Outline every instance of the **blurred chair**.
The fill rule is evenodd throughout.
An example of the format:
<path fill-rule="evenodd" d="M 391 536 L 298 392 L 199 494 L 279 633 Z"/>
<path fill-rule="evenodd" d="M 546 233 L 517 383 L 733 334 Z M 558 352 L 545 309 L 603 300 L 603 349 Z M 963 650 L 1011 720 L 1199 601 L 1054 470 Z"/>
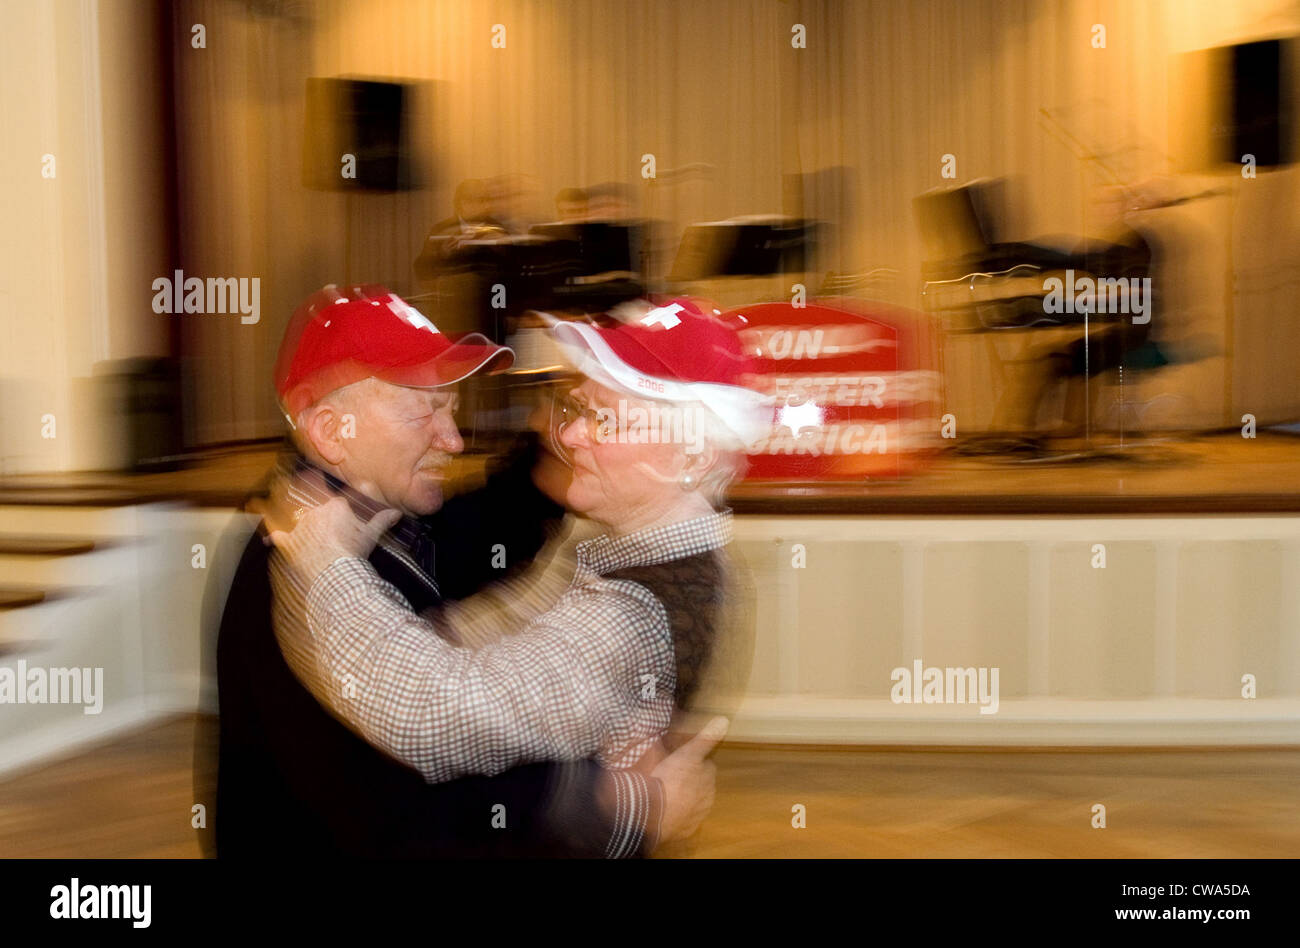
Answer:
<path fill-rule="evenodd" d="M 992 194 L 1003 186 L 996 180 L 981 180 L 957 187 L 931 190 L 914 199 L 913 207 L 926 255 L 921 274 L 925 281 L 955 279 L 975 273 L 1000 273 L 1021 265 L 1034 265 L 1044 270 L 1064 269 L 1076 265 L 1077 256 L 1042 240 L 1029 242 L 994 242 L 991 235 L 998 234 L 1001 229 L 991 217 L 993 207 L 1001 203 Z"/>
<path fill-rule="evenodd" d="M 894 268 L 882 267 L 860 273 L 838 274 L 833 271 L 828 272 L 817 292 L 817 296 L 823 298 L 831 297 L 890 298 L 896 293 L 896 285 L 900 272 Z"/>
<path fill-rule="evenodd" d="M 940 375 L 941 403 L 946 410 L 949 397 L 949 371 L 946 360 L 947 341 L 953 335 L 978 334 L 983 340 L 988 361 L 1004 392 L 1009 391 L 1008 366 L 1029 364 L 1042 358 L 1036 353 L 1017 359 L 1009 359 L 999 354 L 994 333 L 1026 330 L 1041 325 L 1060 325 L 1058 321 L 1045 313 L 1043 303 L 1046 294 L 1042 287 L 1041 269 L 1035 264 L 1019 264 L 1001 271 L 965 273 L 954 278 L 925 280 L 922 287 L 922 309 L 932 318 L 936 351 L 935 362 Z M 956 446 L 958 452 L 980 454 L 1039 453 L 1042 439 L 997 433 L 961 437 Z M 996 411 L 994 425 L 998 424 Z"/>
<path fill-rule="evenodd" d="M 1090 379 L 1102 373 L 1155 369 L 1170 358 L 1149 339 L 1149 323 L 1139 324 L 1120 314 L 1047 313 L 1045 277 L 1073 270 L 1076 276 L 1147 277 L 1153 255 L 1144 237 L 1129 228 L 1119 235 L 1119 242 L 1079 241 L 1068 252 L 1041 242 L 992 242 L 987 237 L 1000 229 L 981 212 L 980 188 L 996 187 L 997 182 L 977 182 L 961 187 L 928 192 L 915 199 L 914 206 L 927 257 L 923 267 L 922 308 L 933 316 L 945 405 L 949 395 L 949 371 L 944 354 L 949 336 L 975 332 L 983 335 L 990 364 L 1002 390 L 988 434 L 961 438 L 956 448 L 963 453 L 1024 455 L 1036 460 L 1049 457 L 1037 419 L 1043 400 L 1055 383 L 1067 382 L 1065 426 L 1076 421 L 1091 445 Z M 998 332 L 1037 331 L 1048 328 L 1071 330 L 1039 343 L 1022 346 L 1018 357 L 1002 356 L 994 341 Z"/>

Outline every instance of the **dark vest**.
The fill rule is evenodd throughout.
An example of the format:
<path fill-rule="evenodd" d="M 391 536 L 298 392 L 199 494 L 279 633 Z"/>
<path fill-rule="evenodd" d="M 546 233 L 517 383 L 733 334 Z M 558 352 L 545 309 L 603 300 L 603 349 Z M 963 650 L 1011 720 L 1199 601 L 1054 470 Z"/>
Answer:
<path fill-rule="evenodd" d="M 608 812 L 596 802 L 606 779 L 594 761 L 531 764 L 491 777 L 470 777 L 431 786 L 416 772 L 375 749 L 329 714 L 297 680 L 282 657 L 271 622 L 271 591 L 267 569 L 268 549 L 257 533 L 247 543 L 226 600 L 216 644 L 220 711 L 216 766 L 202 761 L 195 775 L 217 770 L 215 801 L 206 785 L 195 782 L 199 800 L 214 804 L 215 840 L 205 836 L 204 845 L 221 857 L 380 858 L 491 856 L 602 856 L 613 830 Z M 562 512 L 531 485 L 531 455 L 524 454 L 480 490 L 453 498 L 429 520 L 436 534 L 439 586 L 443 595 L 463 596 L 501 575 L 491 564 L 491 544 L 505 543 L 512 563 L 525 565 L 542 545 L 544 525 Z M 418 611 L 437 603 L 437 595 L 380 547 L 370 558 L 380 575 L 397 586 Z M 493 806 L 504 805 L 508 829 L 493 826 Z"/>
<path fill-rule="evenodd" d="M 677 678 L 674 703 L 680 708 L 688 708 L 700 685 L 721 634 L 727 593 L 722 557 L 719 551 L 708 551 L 666 563 L 625 568 L 606 574 L 606 578 L 632 581 L 648 589 L 665 608 L 672 634 Z"/>

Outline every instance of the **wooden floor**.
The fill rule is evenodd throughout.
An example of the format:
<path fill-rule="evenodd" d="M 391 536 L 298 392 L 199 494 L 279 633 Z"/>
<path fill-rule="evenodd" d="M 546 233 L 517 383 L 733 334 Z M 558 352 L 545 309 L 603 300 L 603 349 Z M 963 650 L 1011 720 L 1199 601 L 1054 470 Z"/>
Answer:
<path fill-rule="evenodd" d="M 800 750 L 724 746 L 718 753 L 719 779 L 715 811 L 697 837 L 673 854 L 698 857 L 881 857 L 1112 857 L 1300 857 L 1300 750 L 1067 752 Z M 201 849 L 190 823 L 192 805 L 208 794 L 195 790 L 192 769 L 196 722 L 209 734 L 212 718 L 181 717 L 0 783 L 0 857 L 198 857 Z M 1093 805 L 1106 806 L 1106 829 L 1091 828 Z M 792 828 L 792 806 L 806 807 L 806 829 Z"/>

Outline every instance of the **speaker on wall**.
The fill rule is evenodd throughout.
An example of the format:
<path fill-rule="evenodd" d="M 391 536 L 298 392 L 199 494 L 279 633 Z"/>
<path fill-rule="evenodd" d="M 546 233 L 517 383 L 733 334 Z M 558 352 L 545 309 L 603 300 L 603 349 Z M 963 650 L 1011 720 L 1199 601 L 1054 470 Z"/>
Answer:
<path fill-rule="evenodd" d="M 1198 173 L 1225 170 L 1225 166 L 1241 167 L 1245 155 L 1253 156 L 1256 167 L 1265 168 L 1290 164 L 1296 159 L 1294 88 L 1297 80 L 1293 39 L 1269 39 L 1179 54 L 1174 60 L 1170 86 L 1170 118 L 1171 152 L 1178 170 Z"/>
<path fill-rule="evenodd" d="M 412 140 L 415 85 L 408 83 L 337 78 L 308 78 L 306 94 L 303 177 L 305 186 L 316 190 L 390 192 L 408 190 L 418 186 Z"/>
<path fill-rule="evenodd" d="M 1229 46 L 1229 124 L 1223 139 L 1227 149 L 1224 161 L 1239 162 L 1244 154 L 1252 154 L 1260 167 L 1289 164 L 1292 160 L 1292 98 L 1286 60 L 1287 48 L 1281 40 L 1275 39 Z"/>

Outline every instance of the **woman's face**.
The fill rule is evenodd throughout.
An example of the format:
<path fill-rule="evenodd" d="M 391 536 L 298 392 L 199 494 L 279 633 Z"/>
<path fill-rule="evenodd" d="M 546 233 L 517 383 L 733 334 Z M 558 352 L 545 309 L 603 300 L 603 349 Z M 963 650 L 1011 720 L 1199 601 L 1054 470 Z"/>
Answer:
<path fill-rule="evenodd" d="M 662 520 L 669 511 L 681 503 L 684 494 L 678 483 L 686 453 L 682 443 L 650 443 L 644 419 L 654 418 L 660 409 L 658 403 L 618 393 L 587 379 L 568 393 L 578 410 L 585 413 L 563 427 L 559 437 L 572 459 L 573 475 L 565 503 L 576 512 L 611 528 L 616 533 L 629 533 Z"/>

